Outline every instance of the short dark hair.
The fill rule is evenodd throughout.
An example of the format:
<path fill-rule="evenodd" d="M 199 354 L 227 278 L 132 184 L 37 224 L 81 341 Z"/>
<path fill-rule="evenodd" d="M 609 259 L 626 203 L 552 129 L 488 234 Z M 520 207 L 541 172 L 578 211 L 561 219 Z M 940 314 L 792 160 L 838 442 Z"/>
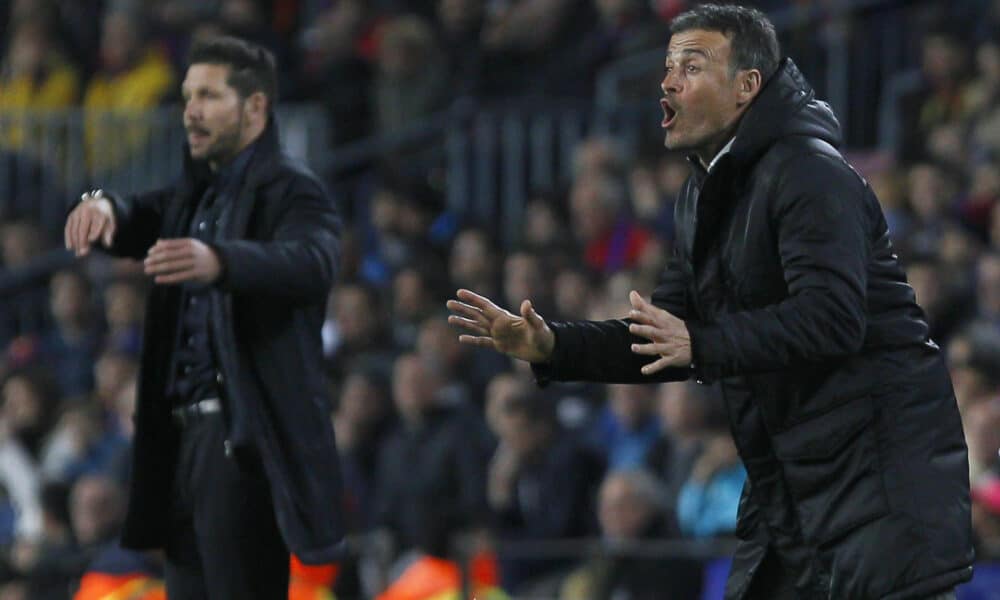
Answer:
<path fill-rule="evenodd" d="M 673 19 L 670 26 L 671 35 L 695 29 L 720 32 L 731 40 L 731 52 L 730 65 L 732 74 L 737 70 L 758 69 L 765 81 L 777 70 L 780 59 L 780 49 L 774 26 L 765 14 L 756 9 L 736 5 L 702 4 L 682 13 Z"/>
<path fill-rule="evenodd" d="M 244 99 L 257 92 L 264 93 L 272 107 L 277 101 L 277 81 L 275 57 L 268 49 L 235 37 L 220 36 L 197 41 L 192 46 L 188 55 L 188 65 L 201 64 L 208 64 L 228 66 L 230 70 L 227 82 Z"/>

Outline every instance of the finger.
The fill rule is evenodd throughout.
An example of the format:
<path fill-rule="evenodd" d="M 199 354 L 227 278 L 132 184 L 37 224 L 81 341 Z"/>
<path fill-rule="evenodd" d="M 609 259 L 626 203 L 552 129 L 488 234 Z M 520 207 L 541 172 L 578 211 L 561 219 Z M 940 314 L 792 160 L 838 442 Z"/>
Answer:
<path fill-rule="evenodd" d="M 454 300 L 450 300 L 446 302 L 447 308 L 457 314 L 466 318 L 479 321 L 485 325 L 488 323 L 481 310 L 467 304 Z"/>
<path fill-rule="evenodd" d="M 535 310 L 530 300 L 525 299 L 522 303 L 520 309 L 521 315 L 535 330 L 540 330 L 545 328 L 545 323 Z"/>
<path fill-rule="evenodd" d="M 459 335 L 459 342 L 465 344 L 486 348 L 493 349 L 495 348 L 493 338 L 486 336 Z"/>
<path fill-rule="evenodd" d="M 466 289 L 459 289 L 456 294 L 457 297 L 483 312 L 486 317 L 491 319 L 498 313 L 503 311 L 500 307 L 487 298 Z"/>
<path fill-rule="evenodd" d="M 632 323 L 629 327 L 630 333 L 653 341 L 664 341 L 666 337 L 662 329 L 652 326 Z"/>
<path fill-rule="evenodd" d="M 641 372 L 646 375 L 652 374 L 662 370 L 662 369 L 678 365 L 676 357 L 672 356 L 664 356 L 657 360 L 642 367 Z"/>
<path fill-rule="evenodd" d="M 66 249 L 68 250 L 72 248 L 71 232 L 75 224 L 78 213 L 74 209 L 70 214 L 64 227 L 64 244 Z"/>
<path fill-rule="evenodd" d="M 629 297 L 630 303 L 635 310 L 641 311 L 646 304 L 647 304 L 639 293 L 635 290 L 630 290 Z"/>
<path fill-rule="evenodd" d="M 452 315 L 447 318 L 449 324 L 463 327 L 472 331 L 478 335 L 483 336 L 489 334 L 489 330 L 477 322 L 473 320 L 462 317 Z"/>
<path fill-rule="evenodd" d="M 634 309 L 629 311 L 628 318 L 635 322 L 648 325 L 657 325 L 658 323 L 655 315 L 649 312 L 647 307 L 646 311 L 642 311 Z"/>
<path fill-rule="evenodd" d="M 169 285 L 175 283 L 184 283 L 185 281 L 189 281 L 195 278 L 194 270 L 190 270 L 186 271 L 181 271 L 177 273 L 171 273 L 167 275 L 158 275 L 153 278 L 153 282 L 158 284 Z"/>
<path fill-rule="evenodd" d="M 89 249 L 89 245 L 87 242 L 87 235 L 93 216 L 89 209 L 83 209 L 80 214 L 73 232 L 73 245 L 76 252 L 77 256 L 85 255 Z"/>
<path fill-rule="evenodd" d="M 99 237 L 107 221 L 105 216 L 101 215 L 95 215 L 91 220 L 90 224 L 87 231 L 87 237 L 86 237 L 88 244 L 94 243 Z"/>
<path fill-rule="evenodd" d="M 144 271 L 146 275 L 162 275 L 190 270 L 193 270 L 196 262 L 188 258 L 174 260 L 158 262 L 154 264 L 148 264 L 144 265 Z"/>
<path fill-rule="evenodd" d="M 106 224 L 104 228 L 103 237 L 103 242 L 106 247 L 110 248 L 113 243 L 115 231 L 115 225 L 113 220 L 109 219 Z"/>
<path fill-rule="evenodd" d="M 672 351 L 669 345 L 661 342 L 662 343 L 636 344 L 631 344 L 630 348 L 633 353 L 644 355 L 662 355 L 667 354 Z"/>

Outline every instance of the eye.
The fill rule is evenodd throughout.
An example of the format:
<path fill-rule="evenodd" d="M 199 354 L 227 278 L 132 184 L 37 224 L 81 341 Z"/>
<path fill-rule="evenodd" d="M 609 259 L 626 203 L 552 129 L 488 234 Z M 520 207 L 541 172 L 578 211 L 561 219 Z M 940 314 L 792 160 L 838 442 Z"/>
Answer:
<path fill-rule="evenodd" d="M 673 70 L 673 67 L 669 66 L 665 66 L 667 67 L 664 67 L 664 72 L 668 74 Z"/>
<path fill-rule="evenodd" d="M 700 70 L 698 66 L 692 65 L 687 65 L 686 69 L 688 73 L 696 73 Z"/>

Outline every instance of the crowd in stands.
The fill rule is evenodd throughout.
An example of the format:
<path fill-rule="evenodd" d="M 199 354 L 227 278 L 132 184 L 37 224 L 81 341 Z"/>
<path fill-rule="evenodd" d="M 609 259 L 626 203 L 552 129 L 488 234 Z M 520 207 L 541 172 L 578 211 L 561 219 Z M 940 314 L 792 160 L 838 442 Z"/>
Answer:
<path fill-rule="evenodd" d="M 732 536 L 744 473 L 729 433 L 723 400 L 715 387 L 686 382 L 649 386 L 565 384 L 537 388 L 526 365 L 458 342 L 443 305 L 457 287 L 472 289 L 512 308 L 528 297 L 546 319 L 615 319 L 627 314 L 629 289 L 649 295 L 672 250 L 673 199 L 689 171 L 685 159 L 653 146 L 630 156 L 614 137 L 590 137 L 575 147 L 571 181 L 557 189 L 533 190 L 526 202 L 520 240 L 501 246 L 494 222 L 471 222 L 447 211 L 438 188 L 410 172 L 386 171 L 374 178 L 362 210 L 346 210 L 341 269 L 322 333 L 330 383 L 330 414 L 343 464 L 345 495 L 330 502 L 347 516 L 351 532 L 378 548 L 324 571 L 292 570 L 301 589 L 332 588 L 339 598 L 407 598 L 430 579 L 451 588 L 461 584 L 452 559 L 458 536 L 477 549 L 471 584 L 482 598 L 523 597 L 607 599 L 697 598 L 703 583 L 701 566 L 687 558 L 619 555 L 615 550 L 640 540 L 705 540 Z M 71 107 L 140 111 L 176 101 L 186 48 L 195 37 L 227 31 L 266 45 L 279 57 L 282 100 L 318 102 L 332 114 L 331 146 L 400 129 L 466 95 L 493 98 L 509 94 L 592 98 L 595 71 L 610 60 L 666 44 L 668 19 L 688 3 L 677 0 L 0 0 L 0 114 Z M 0 301 L 0 600 L 85 598 L 86 585 L 130 585 L 148 598 L 163 597 L 155 557 L 122 552 L 114 543 L 124 512 L 145 293 L 151 284 L 134 264 L 96 255 Z M 895 245 L 938 343 L 948 356 L 969 447 L 976 534 L 986 559 L 1000 535 L 1000 2 L 959 2 L 945 20 L 938 3 L 916 3 L 928 26 L 914 51 L 919 72 L 895 110 L 902 134 L 892 152 L 857 153 L 855 163 L 882 201 Z M 25 267 L 62 240 L 17 212 L 16 206 L 48 200 L 12 176 L 1 177 L 12 212 L 0 215 L 0 276 Z M 88 161 L 110 165 L 144 141 L 111 136 L 98 120 L 88 124 Z M 577 538 L 601 540 L 600 556 L 533 556 L 503 549 Z M 0 158 L 30 146 L 31 131 L 11 126 L 0 131 Z M 750 3 L 771 10 L 811 3 L 774 1 Z"/>

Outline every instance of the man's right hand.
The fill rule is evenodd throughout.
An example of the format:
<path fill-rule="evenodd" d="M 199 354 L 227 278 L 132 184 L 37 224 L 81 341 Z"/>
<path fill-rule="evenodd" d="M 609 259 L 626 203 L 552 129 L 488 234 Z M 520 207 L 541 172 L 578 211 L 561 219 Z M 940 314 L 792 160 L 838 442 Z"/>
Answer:
<path fill-rule="evenodd" d="M 555 343 L 554 333 L 534 309 L 530 300 L 524 300 L 520 307 L 520 315 L 514 314 L 498 306 L 489 299 L 468 290 L 461 289 L 456 293 L 458 300 L 449 300 L 446 307 L 454 313 L 448 317 L 449 323 L 463 327 L 476 335 L 460 335 L 459 341 L 467 344 L 490 348 L 515 358 L 536 363 L 544 363 L 550 359 Z"/>
<path fill-rule="evenodd" d="M 114 212 L 111 202 L 99 189 L 95 191 L 83 194 L 81 201 L 68 217 L 64 232 L 65 245 L 68 250 L 72 250 L 78 257 L 87 255 L 93 243 L 100 240 L 105 247 L 111 247 L 116 229 Z"/>

